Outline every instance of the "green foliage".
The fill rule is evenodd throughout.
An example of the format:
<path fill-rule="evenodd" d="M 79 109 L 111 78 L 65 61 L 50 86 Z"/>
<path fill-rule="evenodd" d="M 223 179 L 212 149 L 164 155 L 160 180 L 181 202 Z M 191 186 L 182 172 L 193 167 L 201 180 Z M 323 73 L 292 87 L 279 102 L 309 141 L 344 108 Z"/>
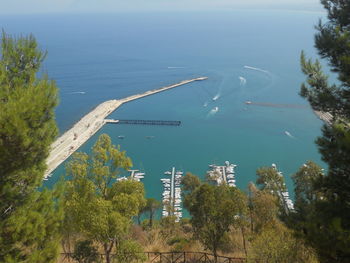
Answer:
<path fill-rule="evenodd" d="M 152 227 L 153 225 L 153 220 L 155 213 L 161 206 L 161 202 L 153 198 L 148 198 L 147 201 L 146 205 L 143 210 L 146 212 L 148 212 L 150 217 L 149 218 L 149 227 Z"/>
<path fill-rule="evenodd" d="M 197 176 L 192 174 L 193 173 L 186 173 L 186 174 L 182 179 L 181 181 L 183 193 L 183 197 L 184 201 L 183 202 L 185 207 L 190 207 L 192 199 L 191 198 L 191 194 L 195 189 L 201 185 L 201 182 Z"/>
<path fill-rule="evenodd" d="M 322 0 L 321 2 L 327 10 L 328 20 L 325 24 L 320 21 L 316 28 L 318 32 L 315 37 L 315 45 L 321 58 L 327 61 L 331 69 L 338 76 L 338 82 L 334 84 L 329 84 L 328 78 L 323 72 L 319 61 L 314 62 L 306 59 L 304 54 L 301 55 L 301 68 L 307 78 L 301 89 L 301 95 L 309 101 L 313 109 L 329 112 L 333 115 L 332 123 L 322 128 L 322 136 L 316 140 L 323 159 L 329 166 L 328 172 L 324 177 L 316 178 L 312 191 L 306 190 L 310 193 L 319 195 L 323 198 L 313 200 L 312 209 L 312 223 L 304 217 L 300 217 L 300 224 L 304 226 L 303 232 L 311 243 L 316 247 L 324 262 L 347 262 L 350 257 L 350 202 L 350 170 L 349 166 L 350 160 L 350 131 L 349 127 L 350 111 L 350 16 L 350 1 Z M 307 210 L 310 206 L 308 199 L 303 198 L 306 203 L 300 203 L 299 210 Z"/>
<path fill-rule="evenodd" d="M 78 241 L 75 245 L 74 252 L 72 256 L 72 258 L 80 263 L 92 263 L 99 262 L 99 255 L 97 250 L 93 245 L 93 243 L 89 240 L 84 240 L 82 241 Z"/>
<path fill-rule="evenodd" d="M 298 214 L 305 215 L 315 203 L 317 201 L 321 200 L 323 196 L 321 191 L 317 191 L 317 185 L 322 181 L 324 176 L 323 169 L 316 164 L 310 161 L 309 161 L 301 167 L 292 177 L 294 182 L 295 188 L 295 209 Z"/>
<path fill-rule="evenodd" d="M 256 182 L 260 187 L 260 189 L 269 193 L 273 195 L 278 199 L 280 206 L 280 210 L 283 216 L 284 215 L 289 214 L 290 211 L 282 194 L 283 192 L 287 191 L 287 189 L 285 183 L 284 178 L 280 172 L 276 169 L 272 167 L 263 167 L 258 169 L 256 173 L 258 177 Z"/>
<path fill-rule="evenodd" d="M 229 230 L 231 226 L 238 225 L 240 220 L 245 217 L 246 211 L 246 204 L 245 195 L 236 188 L 229 187 L 225 185 L 218 186 L 214 186 L 206 184 L 202 184 L 189 194 L 190 204 L 187 208 L 191 215 L 192 216 L 191 221 L 195 237 L 208 249 L 212 251 L 216 255 L 225 235 Z"/>
<path fill-rule="evenodd" d="M 283 176 L 281 176 L 277 170 L 272 167 L 261 167 L 263 168 L 259 168 L 256 172 L 258 177 L 256 183 L 260 186 L 261 190 L 265 190 L 277 196 L 279 195 L 278 193 L 282 192 L 287 190 L 285 185 Z"/>
<path fill-rule="evenodd" d="M 57 256 L 60 237 L 59 231 L 63 214 L 61 207 L 60 198 L 63 190 L 61 184 L 53 191 L 44 190 L 41 194 L 37 188 L 41 186 L 46 166 L 45 160 L 49 153 L 50 146 L 57 134 L 57 129 L 54 118 L 54 109 L 57 104 L 57 89 L 55 83 L 45 76 L 41 79 L 37 77 L 37 73 L 46 54 L 39 49 L 34 36 L 16 38 L 10 37 L 3 32 L 1 45 L 0 74 L 0 199 L 0 262 L 54 262 Z"/>
<path fill-rule="evenodd" d="M 256 233 L 261 232 L 263 228 L 268 227 L 273 227 L 278 221 L 278 215 L 279 209 L 277 197 L 266 191 L 261 191 L 256 188 L 254 184 L 250 184 L 249 187 L 250 194 L 249 195 L 249 208 L 250 214 L 251 230 Z"/>
<path fill-rule="evenodd" d="M 66 199 L 65 203 L 66 213 L 66 223 L 77 232 L 83 234 L 89 239 L 99 243 L 103 246 L 106 257 L 106 262 L 110 262 L 110 255 L 115 244 L 120 244 L 120 242 L 128 237 L 132 221 L 132 217 L 136 216 L 145 204 L 143 185 L 138 182 L 129 180 L 119 181 L 114 181 L 122 170 L 130 168 L 131 162 L 124 152 L 120 152 L 119 149 L 113 146 L 108 135 L 103 134 L 99 138 L 93 148 L 92 156 L 89 156 L 84 153 L 78 153 L 74 155 L 72 160 L 67 167 L 68 175 L 72 177 L 71 181 L 67 182 Z"/>
<path fill-rule="evenodd" d="M 191 173 L 186 173 L 186 175 L 182 178 L 181 182 L 182 186 L 182 190 L 185 192 L 191 192 L 195 190 L 199 185 L 200 187 L 201 182 L 200 182 L 199 178 Z"/>
<path fill-rule="evenodd" d="M 190 241 L 183 237 L 182 237 L 177 236 L 173 238 L 169 240 L 168 240 L 167 244 L 170 246 L 173 246 L 172 251 L 175 252 L 179 252 L 184 251 L 186 247 L 189 243 Z"/>
<path fill-rule="evenodd" d="M 298 239 L 294 238 L 292 232 L 282 225 L 277 224 L 272 227 L 266 228 L 258 234 L 255 238 L 252 243 L 252 250 L 248 262 L 256 262 L 257 259 L 262 262 L 291 263 L 289 262 L 310 263 L 317 263 L 318 261 L 315 255 L 314 251 L 304 245 L 303 241 Z"/>
<path fill-rule="evenodd" d="M 115 258 L 116 259 L 118 263 L 123 263 L 142 262 L 146 261 L 146 256 L 143 252 L 143 250 L 141 246 L 136 242 L 128 239 L 129 240 L 124 240 L 119 243 L 118 243 L 116 248 L 117 252 Z"/>

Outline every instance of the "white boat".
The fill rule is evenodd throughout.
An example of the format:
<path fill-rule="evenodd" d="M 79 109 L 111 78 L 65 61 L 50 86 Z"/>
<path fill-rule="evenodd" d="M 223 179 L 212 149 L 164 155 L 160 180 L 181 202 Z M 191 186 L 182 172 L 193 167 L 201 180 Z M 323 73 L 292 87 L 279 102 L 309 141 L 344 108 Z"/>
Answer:
<path fill-rule="evenodd" d="M 124 177 L 117 178 L 116 181 L 120 181 L 127 180 L 127 177 L 124 176 Z"/>
<path fill-rule="evenodd" d="M 220 95 L 218 94 L 216 95 L 212 98 L 213 101 L 217 101 L 215 100 L 219 99 Z"/>
<path fill-rule="evenodd" d="M 170 179 L 166 178 L 162 178 L 164 179 L 160 179 L 161 181 L 166 182 L 170 182 Z"/>
<path fill-rule="evenodd" d="M 134 176 L 144 176 L 145 174 L 146 173 L 138 172 L 134 174 L 136 175 Z"/>

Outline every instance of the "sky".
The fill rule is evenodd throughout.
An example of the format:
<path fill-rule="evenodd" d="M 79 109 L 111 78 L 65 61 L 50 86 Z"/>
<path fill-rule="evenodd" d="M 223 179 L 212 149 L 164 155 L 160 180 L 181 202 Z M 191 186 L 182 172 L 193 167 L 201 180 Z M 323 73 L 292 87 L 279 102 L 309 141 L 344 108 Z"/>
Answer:
<path fill-rule="evenodd" d="M 35 13 L 102 13 L 106 12 L 110 13 L 121 12 L 137 12 L 160 11 L 207 11 L 254 8 L 255 9 L 283 9 L 307 11 L 323 11 L 319 0 L 0 0 L 0 14 L 12 14 Z"/>

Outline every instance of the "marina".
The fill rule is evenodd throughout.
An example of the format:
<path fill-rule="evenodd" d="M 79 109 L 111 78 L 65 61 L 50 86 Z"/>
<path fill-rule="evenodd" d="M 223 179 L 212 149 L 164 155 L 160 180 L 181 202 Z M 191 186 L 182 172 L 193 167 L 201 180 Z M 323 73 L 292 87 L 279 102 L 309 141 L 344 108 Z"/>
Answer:
<path fill-rule="evenodd" d="M 120 123 L 116 120 L 106 120 L 106 117 L 116 110 L 117 108 L 126 103 L 165 91 L 171 89 L 188 84 L 193 82 L 205 80 L 208 78 L 206 77 L 201 77 L 188 80 L 185 80 L 175 84 L 157 89 L 150 90 L 143 93 L 130 96 L 122 99 L 106 101 L 100 104 L 75 124 L 72 128 L 67 131 L 54 142 L 51 147 L 51 150 L 46 162 L 47 168 L 44 178 L 46 178 L 63 162 L 88 140 L 108 122 L 111 123 Z"/>
<path fill-rule="evenodd" d="M 175 216 L 175 222 L 179 222 L 182 217 L 182 209 L 181 205 L 182 201 L 181 190 L 181 180 L 183 173 L 182 171 L 176 171 L 174 166 L 171 171 L 167 171 L 164 173 L 166 176 L 170 176 L 170 178 L 164 178 L 160 179 L 163 185 L 162 202 L 163 206 L 162 213 L 162 217 Z"/>
<path fill-rule="evenodd" d="M 229 161 L 225 161 L 225 165 L 224 166 L 220 166 L 213 164 L 209 165 L 210 170 L 207 173 L 208 180 L 215 181 L 217 185 L 227 184 L 228 186 L 232 187 L 236 187 L 235 171 L 235 167 L 237 167 L 238 166 L 234 164 L 230 164 Z"/>
<path fill-rule="evenodd" d="M 277 194 L 282 204 L 285 209 L 286 213 L 288 213 L 293 210 L 294 210 L 294 206 L 293 202 L 290 198 L 289 193 L 285 184 L 284 182 L 283 185 L 284 186 L 278 188 Z M 274 164 L 271 165 L 274 170 L 276 170 L 279 176 L 283 177 L 283 176 L 282 172 L 278 170 L 276 164 L 272 163 Z M 285 191 L 281 189 L 286 189 Z"/>
<path fill-rule="evenodd" d="M 128 177 L 125 176 L 117 178 L 116 181 L 131 180 L 133 180 L 139 182 L 145 177 L 145 173 L 138 171 L 140 170 L 135 169 L 131 169 L 127 171 L 130 172 L 130 176 Z"/>

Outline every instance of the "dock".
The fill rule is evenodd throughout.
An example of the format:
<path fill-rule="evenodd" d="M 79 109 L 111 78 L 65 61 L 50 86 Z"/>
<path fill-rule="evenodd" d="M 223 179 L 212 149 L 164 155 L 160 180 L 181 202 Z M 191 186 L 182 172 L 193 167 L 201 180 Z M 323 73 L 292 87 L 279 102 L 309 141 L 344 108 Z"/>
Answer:
<path fill-rule="evenodd" d="M 162 92 L 197 81 L 202 81 L 207 79 L 207 77 L 200 77 L 188 80 L 185 80 L 175 84 L 157 89 L 150 90 L 143 93 L 134 95 L 118 100 L 111 100 L 103 102 L 77 122 L 74 126 L 62 135 L 52 144 L 49 156 L 46 161 L 47 167 L 44 178 L 48 178 L 55 169 L 68 158 L 81 146 L 88 140 L 107 123 L 106 118 L 119 107 L 124 104 L 139 99 Z"/>
<path fill-rule="evenodd" d="M 210 170 L 207 172 L 207 176 L 211 181 L 215 181 L 217 185 L 227 184 L 228 186 L 232 187 L 236 187 L 235 172 L 234 170 L 237 165 L 233 164 L 231 164 L 227 161 L 225 161 L 225 165 L 223 166 L 219 166 L 215 164 L 213 164 L 209 165 Z"/>
<path fill-rule="evenodd" d="M 167 171 L 163 174 L 170 176 L 170 178 L 164 178 L 160 179 L 163 184 L 164 190 L 162 194 L 162 205 L 163 203 L 162 217 L 175 216 L 175 222 L 179 222 L 182 217 L 182 209 L 181 205 L 182 201 L 181 190 L 181 180 L 183 173 L 182 171 L 176 171 L 176 167 L 172 167 L 172 171 Z"/>
<path fill-rule="evenodd" d="M 140 125 L 152 125 L 169 126 L 179 126 L 181 125 L 181 121 L 160 120 L 121 120 L 105 119 L 106 123 L 117 124 L 121 124 Z"/>
<path fill-rule="evenodd" d="M 283 185 L 277 185 L 276 182 L 277 193 L 276 193 L 281 203 L 281 204 L 284 208 L 286 213 L 288 214 L 289 212 L 294 210 L 294 204 L 292 200 L 290 198 L 288 190 L 284 180 L 283 181 Z M 271 166 L 277 172 L 279 176 L 283 177 L 283 176 L 282 172 L 278 170 L 276 164 L 273 163 Z"/>
<path fill-rule="evenodd" d="M 135 169 L 133 170 L 128 170 L 129 173 L 130 171 L 130 176 L 128 177 L 124 176 L 120 177 L 117 178 L 116 181 L 131 180 L 139 182 L 144 178 L 145 174 L 146 173 L 139 172 L 139 170 Z"/>

